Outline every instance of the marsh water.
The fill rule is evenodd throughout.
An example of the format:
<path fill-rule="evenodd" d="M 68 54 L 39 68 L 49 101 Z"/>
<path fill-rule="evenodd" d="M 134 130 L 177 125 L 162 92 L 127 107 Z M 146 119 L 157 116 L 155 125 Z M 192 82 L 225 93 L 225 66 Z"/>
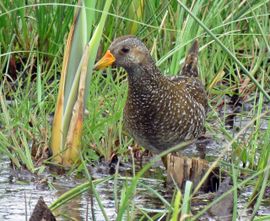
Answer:
<path fill-rule="evenodd" d="M 40 196 L 44 198 L 45 202 L 49 205 L 65 192 L 87 180 L 83 177 L 79 178 L 71 175 L 53 176 L 49 173 L 45 173 L 40 176 L 33 175 L 24 170 L 12 170 L 9 159 L 4 156 L 0 156 L 0 221 L 24 221 L 29 219 L 34 208 Z M 164 205 L 158 197 L 149 190 L 149 188 L 154 190 L 170 202 L 173 194 L 173 188 L 166 187 L 166 171 L 162 166 L 161 162 L 157 162 L 140 181 L 134 199 L 136 208 L 146 211 L 165 211 Z M 56 211 L 57 219 L 61 221 L 68 220 L 93 220 L 92 216 L 94 215 L 96 221 L 105 221 L 97 201 L 92 198 L 89 192 L 85 192 L 62 206 Z M 96 188 L 109 220 L 114 220 L 116 216 L 116 211 L 114 191 L 114 180 L 112 179 L 104 183 L 96 185 Z M 248 220 L 252 211 L 246 207 L 246 203 L 252 192 L 252 187 L 247 187 L 239 191 L 238 204 L 238 214 L 242 217 L 238 220 Z M 221 135 L 220 138 L 213 141 L 207 142 L 205 151 L 206 155 L 210 160 L 217 157 L 224 150 L 225 140 Z M 213 200 L 215 193 L 202 193 L 195 197 L 193 204 L 193 213 L 199 210 Z M 101 163 L 93 168 L 88 168 L 94 178 L 103 178 L 110 175 L 109 166 L 105 163 Z M 119 172 L 123 176 L 123 181 L 119 181 L 119 196 L 122 183 L 120 182 L 125 182 L 125 177 L 132 176 L 132 164 L 129 162 L 120 163 Z M 267 203 L 259 208 L 258 215 L 270 215 L 270 205 Z M 241 128 L 248 122 L 248 119 L 244 120 L 234 116 L 234 126 Z M 217 220 L 207 213 L 199 220 Z M 188 149 L 186 155 L 190 154 L 194 155 L 194 149 Z M 262 123 L 262 129 L 268 128 L 266 121 Z M 93 199 L 93 203 L 91 203 L 91 199 Z M 265 194 L 270 195 L 270 192 Z M 150 160 L 146 158 L 145 161 Z"/>
<path fill-rule="evenodd" d="M 12 170 L 8 159 L 3 156 L 0 160 L 0 221 L 21 221 L 28 220 L 40 196 L 44 198 L 45 202 L 49 205 L 60 196 L 64 193 L 77 185 L 87 180 L 84 179 L 77 179 L 74 177 L 60 176 L 56 179 L 52 179 L 49 175 L 45 178 L 41 178 L 31 175 L 27 172 L 20 172 Z M 165 209 L 163 204 L 158 197 L 145 188 L 146 186 L 151 188 L 160 193 L 169 203 L 173 193 L 172 189 L 166 187 L 165 182 L 165 170 L 157 163 L 140 182 L 137 189 L 135 200 L 135 205 L 139 208 L 146 211 L 150 210 L 159 212 Z M 73 199 L 56 210 L 57 220 L 80 220 L 84 221 L 88 220 L 92 220 L 91 206 L 94 212 L 95 220 L 100 221 L 104 221 L 104 218 L 96 200 L 94 200 L 94 205 L 91 205 L 91 200 L 89 192 L 81 194 L 79 197 Z M 109 220 L 114 220 L 116 216 L 113 187 L 113 179 L 105 183 L 97 185 L 97 190 Z M 248 220 L 252 210 L 245 208 L 248 197 L 252 194 L 252 188 L 248 188 L 241 193 L 238 200 L 238 211 L 241 215 L 241 220 Z M 193 203 L 193 212 L 198 211 L 211 202 L 215 193 L 202 193 L 197 196 Z M 258 214 L 262 215 L 270 214 L 270 206 L 261 206 Z M 99 177 L 106 176 L 106 172 L 101 169 L 93 176 Z M 199 220 L 216 220 L 207 214 Z M 132 165 L 127 169 L 128 164 L 122 167 L 128 170 Z M 46 178 L 46 184 L 42 183 Z M 127 173 L 132 172 L 127 170 Z"/>
<path fill-rule="evenodd" d="M 80 178 L 80 179 L 70 176 L 59 176 L 55 179 L 49 175 L 40 177 L 35 176 L 26 171 L 16 171 L 11 169 L 9 160 L 2 156 L 0 159 L 0 220 L 11 221 L 28 220 L 40 196 L 44 198 L 45 202 L 49 205 L 60 196 L 64 193 L 77 185 L 86 181 L 86 179 Z M 91 205 L 91 198 L 89 192 L 83 194 L 78 197 L 73 199 L 56 211 L 57 216 L 57 220 L 92 220 Z M 113 191 L 113 180 L 109 180 L 107 183 L 97 185 L 97 190 L 105 209 L 109 219 L 113 221 L 116 216 Z M 138 194 L 135 199 L 136 205 L 140 205 L 142 207 L 155 209 L 160 208 L 161 204 L 158 200 L 152 197 L 152 194 L 141 186 L 137 190 Z M 166 193 L 166 188 L 164 188 L 164 180 L 156 178 L 148 178 L 144 177 L 141 182 L 146 185 L 156 190 L 169 198 L 171 194 L 171 192 Z M 95 220 L 100 221 L 105 220 L 96 201 L 94 201 L 93 209 L 94 207 Z M 94 177 L 98 178 L 105 177 L 108 169 L 107 165 L 100 165 L 99 170 L 95 172 Z M 153 172 L 157 177 L 157 172 L 161 174 L 165 171 L 161 168 L 150 169 L 147 176 L 150 176 Z M 129 168 L 124 165 L 121 170 L 127 170 L 127 173 L 130 173 Z M 131 169 L 133 167 L 129 165 Z"/>

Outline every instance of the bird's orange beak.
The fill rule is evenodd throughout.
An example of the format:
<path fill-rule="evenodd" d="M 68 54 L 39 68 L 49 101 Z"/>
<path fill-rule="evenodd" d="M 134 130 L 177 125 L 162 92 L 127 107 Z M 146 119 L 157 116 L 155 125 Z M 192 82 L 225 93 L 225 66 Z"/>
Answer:
<path fill-rule="evenodd" d="M 96 70 L 100 70 L 112 65 L 116 59 L 115 58 L 111 52 L 109 51 L 111 50 L 107 50 L 104 56 L 95 64 L 94 69 Z"/>

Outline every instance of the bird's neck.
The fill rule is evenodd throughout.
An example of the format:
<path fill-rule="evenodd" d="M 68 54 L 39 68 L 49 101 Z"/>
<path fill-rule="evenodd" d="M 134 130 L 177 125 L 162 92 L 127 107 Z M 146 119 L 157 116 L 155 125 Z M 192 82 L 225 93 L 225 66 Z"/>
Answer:
<path fill-rule="evenodd" d="M 145 93 L 150 94 L 159 88 L 160 88 L 160 84 L 163 82 L 165 77 L 162 75 L 160 71 L 153 62 L 145 66 L 146 65 L 141 65 L 134 68 L 134 67 L 130 69 L 127 69 L 128 75 L 129 95 L 131 93 L 140 93 L 138 94 Z"/>

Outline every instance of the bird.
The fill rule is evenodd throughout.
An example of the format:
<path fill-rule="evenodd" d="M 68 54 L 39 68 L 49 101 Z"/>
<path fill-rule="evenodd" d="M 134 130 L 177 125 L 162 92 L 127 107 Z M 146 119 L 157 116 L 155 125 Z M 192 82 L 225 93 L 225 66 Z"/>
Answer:
<path fill-rule="evenodd" d="M 199 47 L 197 39 L 194 41 L 186 57 L 179 75 L 175 77 L 168 77 L 161 73 L 145 44 L 136 36 L 127 35 L 116 38 L 111 44 L 105 54 L 95 65 L 95 70 L 100 70 L 112 66 L 124 68 L 128 76 L 128 92 L 123 114 L 124 127 L 139 145 L 152 152 L 157 154 L 186 141 L 197 139 L 202 134 L 207 111 L 207 94 L 204 86 L 199 78 L 198 59 L 198 51 Z"/>

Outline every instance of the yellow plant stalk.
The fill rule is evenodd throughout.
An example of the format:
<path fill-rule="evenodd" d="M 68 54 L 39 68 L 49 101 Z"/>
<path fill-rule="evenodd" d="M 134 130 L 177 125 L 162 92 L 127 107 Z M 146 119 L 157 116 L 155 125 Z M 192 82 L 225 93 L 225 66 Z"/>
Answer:
<path fill-rule="evenodd" d="M 78 160 L 79 158 L 80 151 L 81 147 L 81 141 L 83 125 L 84 102 L 85 90 L 85 85 L 87 74 L 87 67 L 89 55 L 89 44 L 85 47 L 85 51 L 83 57 L 83 61 L 81 71 L 78 96 L 73 110 L 70 124 L 66 140 L 66 151 L 64 152 L 63 163 L 64 166 L 68 166 L 72 164 Z"/>
<path fill-rule="evenodd" d="M 219 71 L 217 75 L 215 77 L 210 84 L 207 89 L 208 91 L 214 88 L 218 82 L 219 83 L 221 80 L 222 82 L 223 77 L 225 74 L 224 70 L 220 70 L 222 71 Z"/>
<path fill-rule="evenodd" d="M 56 163 L 60 163 L 62 162 L 61 155 L 61 150 L 62 152 L 64 146 L 62 132 L 62 128 L 63 124 L 62 123 L 63 119 L 64 107 L 64 94 L 65 82 L 70 52 L 71 48 L 71 44 L 74 34 L 74 26 L 78 12 L 74 18 L 74 22 L 71 27 L 70 30 L 66 44 L 65 52 L 64 53 L 63 64 L 62 68 L 61 73 L 59 88 L 57 100 L 53 122 L 52 130 L 51 147 L 53 156 Z"/>
<path fill-rule="evenodd" d="M 87 26 L 86 9 L 83 7 L 78 8 L 72 25 L 68 37 L 64 54 L 63 68 L 62 69 L 55 114 L 53 123 L 51 145 L 54 162 L 69 167 L 80 159 L 81 141 L 83 126 L 84 102 L 86 100 L 87 86 L 91 83 L 87 81 L 90 78 L 94 64 L 94 59 L 88 59 L 91 58 L 95 58 L 97 53 L 98 47 L 102 34 L 106 19 L 112 0 L 106 1 L 102 15 L 90 41 L 87 45 L 86 43 L 87 36 L 89 32 L 86 30 Z M 85 2 L 89 4 L 88 0 L 84 0 L 80 5 L 85 6 Z M 82 44 L 86 45 L 81 48 Z"/>

